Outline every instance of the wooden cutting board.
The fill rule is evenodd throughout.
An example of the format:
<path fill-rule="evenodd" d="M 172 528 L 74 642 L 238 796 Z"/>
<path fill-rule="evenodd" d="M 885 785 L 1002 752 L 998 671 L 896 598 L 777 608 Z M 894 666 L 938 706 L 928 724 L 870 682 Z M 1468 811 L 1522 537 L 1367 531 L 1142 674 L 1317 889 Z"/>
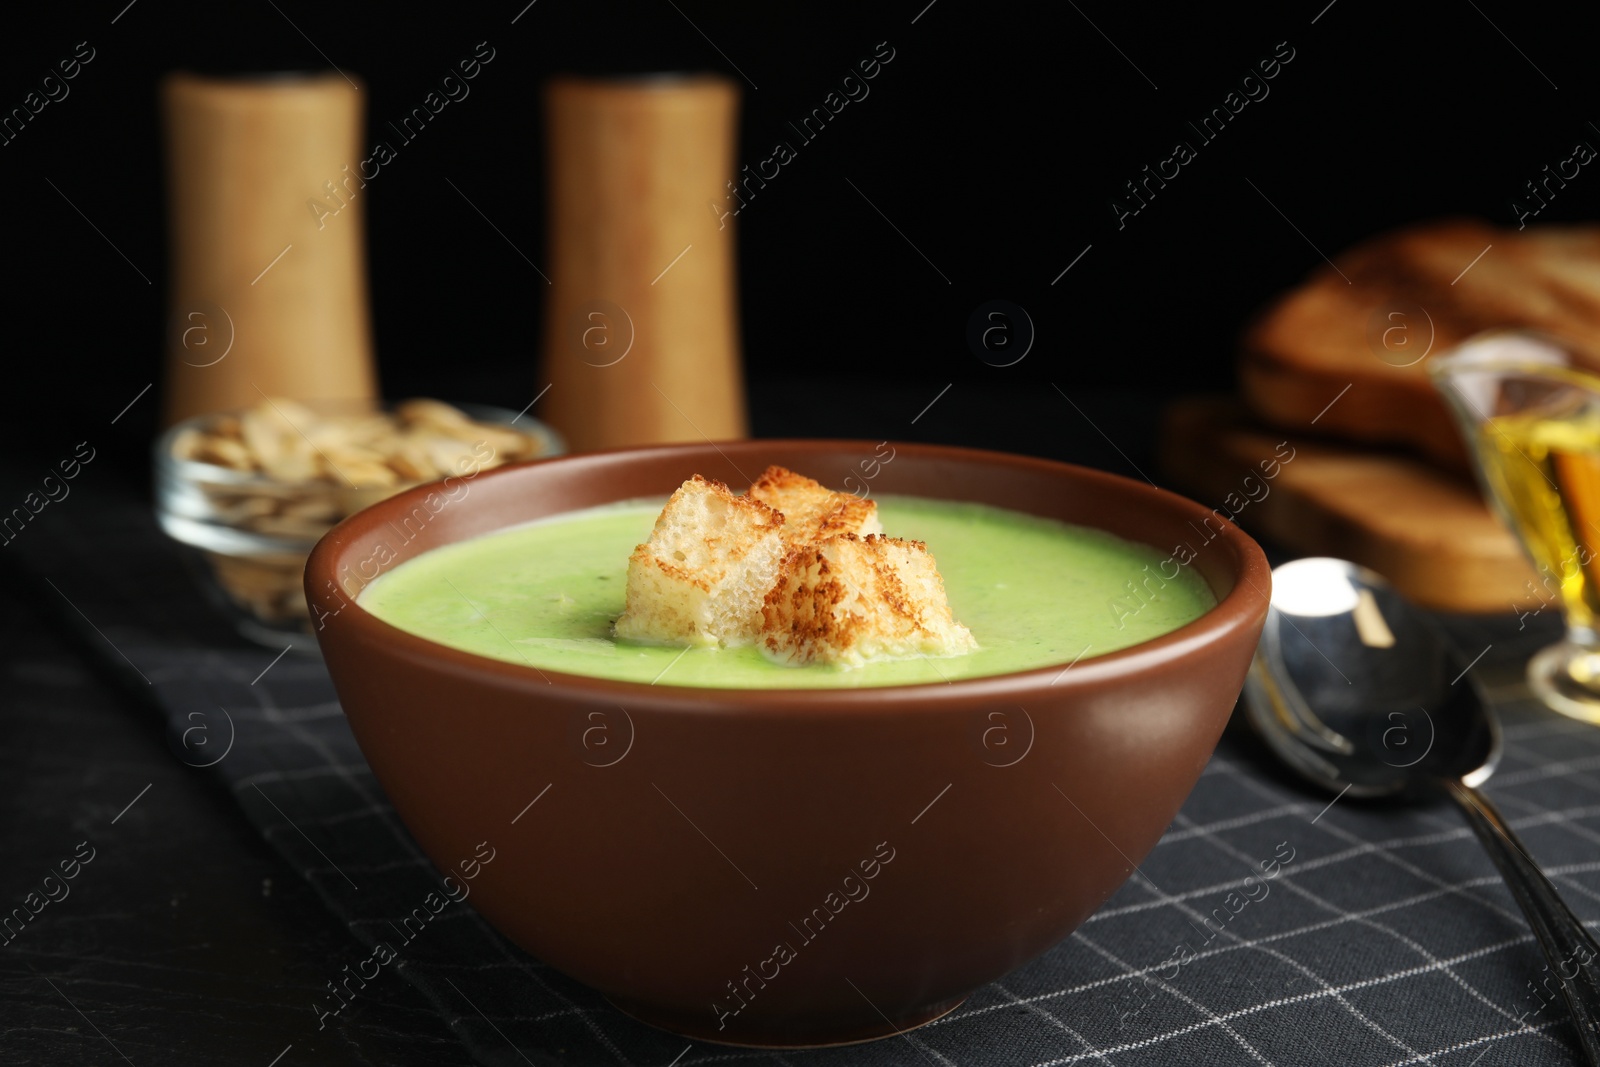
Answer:
<path fill-rule="evenodd" d="M 1252 420 L 1240 402 L 1227 398 L 1204 397 L 1180 400 L 1165 412 L 1157 456 L 1167 476 L 1176 486 L 1263 539 L 1300 554 L 1340 556 L 1379 572 L 1416 603 L 1435 610 L 1477 613 L 1508 613 L 1538 609 L 1560 611 L 1554 595 L 1537 585 L 1534 572 L 1512 535 L 1493 516 L 1470 481 L 1406 457 L 1304 437 L 1265 427 Z"/>

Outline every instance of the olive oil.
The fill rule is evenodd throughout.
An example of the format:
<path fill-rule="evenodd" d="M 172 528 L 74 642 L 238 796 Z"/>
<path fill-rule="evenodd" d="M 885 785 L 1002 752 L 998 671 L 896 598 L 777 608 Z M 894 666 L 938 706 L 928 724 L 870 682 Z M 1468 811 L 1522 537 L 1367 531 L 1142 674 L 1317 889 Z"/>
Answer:
<path fill-rule="evenodd" d="M 1594 358 L 1556 337 L 1533 331 L 1495 331 L 1472 338 L 1452 352 L 1428 361 L 1428 372 L 1472 448 L 1480 481 L 1495 510 L 1520 540 L 1539 574 L 1527 582 L 1527 591 L 1543 603 L 1528 613 L 1515 603 L 1521 629 L 1527 617 L 1559 603 L 1567 626 L 1563 639 L 1534 654 L 1527 664 L 1528 687 L 1555 712 L 1600 725 L 1600 468 L 1600 376 L 1593 372 Z"/>
<path fill-rule="evenodd" d="M 1530 412 L 1492 417 L 1479 424 L 1477 443 L 1483 477 L 1490 496 L 1531 555 L 1545 589 L 1534 591 L 1542 597 L 1560 595 L 1569 625 L 1594 631 L 1600 618 L 1600 441 L 1600 411 L 1587 409 L 1553 418 L 1548 412 Z"/>

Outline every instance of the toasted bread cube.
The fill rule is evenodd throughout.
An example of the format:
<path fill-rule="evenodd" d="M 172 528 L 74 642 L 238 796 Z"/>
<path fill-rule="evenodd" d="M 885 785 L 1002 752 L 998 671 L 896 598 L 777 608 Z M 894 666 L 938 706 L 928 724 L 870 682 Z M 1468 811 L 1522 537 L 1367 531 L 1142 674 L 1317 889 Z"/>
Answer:
<path fill-rule="evenodd" d="M 856 667 L 871 659 L 961 655 L 977 647 L 971 632 L 953 619 L 937 564 L 921 542 L 870 535 L 864 538 L 847 533 L 817 543 L 790 548 L 777 583 L 765 599 L 760 648 L 769 658 L 791 665 L 822 663 Z"/>
<path fill-rule="evenodd" d="M 769 467 L 751 486 L 748 495 L 782 513 L 785 519 L 783 537 L 791 546 L 815 542 L 846 533 L 862 536 L 884 533 L 878 515 L 876 503 L 851 494 L 832 491 L 811 479 L 776 465 Z"/>
<path fill-rule="evenodd" d="M 691 646 L 751 644 L 759 633 L 764 596 L 775 583 L 786 546 L 780 534 L 784 516 L 759 501 L 732 494 L 725 484 L 695 475 L 674 493 L 659 516 L 648 541 L 638 546 L 629 560 L 625 610 L 613 626 L 616 638 L 646 643 Z"/>

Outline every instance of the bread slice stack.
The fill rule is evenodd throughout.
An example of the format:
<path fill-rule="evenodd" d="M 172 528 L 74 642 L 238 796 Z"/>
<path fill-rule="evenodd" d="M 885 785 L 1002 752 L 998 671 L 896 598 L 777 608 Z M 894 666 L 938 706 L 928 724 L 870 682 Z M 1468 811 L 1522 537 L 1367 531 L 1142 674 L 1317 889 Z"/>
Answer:
<path fill-rule="evenodd" d="M 740 497 L 724 484 L 695 475 L 676 490 L 658 518 L 649 540 L 638 546 L 629 561 L 625 610 L 613 627 L 618 639 L 665 645 L 735 647 L 756 644 L 769 659 L 789 665 L 824 664 L 852 668 L 877 659 L 959 655 L 977 647 L 970 632 L 954 620 L 936 563 L 922 542 L 884 537 L 875 502 L 831 490 L 791 471 L 773 465 Z"/>
<path fill-rule="evenodd" d="M 1566 341 L 1578 366 L 1600 374 L 1600 226 L 1530 225 L 1521 230 L 1468 219 L 1444 219 L 1378 235 L 1344 252 L 1269 306 L 1244 332 L 1238 357 L 1242 404 L 1207 398 L 1180 401 L 1167 413 L 1159 449 L 1167 477 L 1227 518 L 1298 554 L 1338 555 L 1377 570 L 1415 601 L 1440 611 L 1559 613 L 1559 603 L 1537 578 L 1513 536 L 1492 516 L 1471 479 L 1468 447 L 1430 378 L 1427 364 L 1483 330 L 1533 329 Z"/>
<path fill-rule="evenodd" d="M 1344 253 L 1270 307 L 1246 332 L 1241 346 L 1240 379 L 1246 402 L 1271 425 L 1410 450 L 1452 469 L 1466 471 L 1468 460 L 1461 438 L 1427 373 L 1427 361 L 1484 330 L 1507 328 L 1537 329 L 1568 341 L 1586 367 L 1600 372 L 1600 226 L 1530 226 L 1521 231 L 1460 219 L 1429 222 L 1375 237 Z"/>

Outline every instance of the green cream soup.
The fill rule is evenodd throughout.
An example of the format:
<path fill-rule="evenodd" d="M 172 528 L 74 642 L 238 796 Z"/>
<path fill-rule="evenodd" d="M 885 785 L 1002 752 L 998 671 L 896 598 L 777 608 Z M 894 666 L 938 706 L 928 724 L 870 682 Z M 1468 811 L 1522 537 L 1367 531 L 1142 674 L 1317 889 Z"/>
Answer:
<path fill-rule="evenodd" d="M 732 688 L 820 688 L 932 683 L 1058 665 L 1124 648 L 1168 632 L 1204 614 L 1216 601 L 1202 579 L 1185 567 L 1162 587 L 1154 576 L 1164 554 L 1103 532 L 988 506 L 887 495 L 878 499 L 880 519 L 889 535 L 925 541 L 938 564 L 955 618 L 970 629 L 981 647 L 963 656 L 873 662 L 852 670 L 821 665 L 794 667 L 769 662 L 755 646 L 734 649 L 658 647 L 619 642 L 611 636 L 611 624 L 624 608 L 628 556 L 650 533 L 661 502 L 631 502 L 572 512 L 430 551 L 371 581 L 358 598 L 361 606 L 397 628 L 479 655 L 567 673 L 645 683 Z M 1133 598 L 1128 582 L 1140 583 L 1143 600 Z"/>

